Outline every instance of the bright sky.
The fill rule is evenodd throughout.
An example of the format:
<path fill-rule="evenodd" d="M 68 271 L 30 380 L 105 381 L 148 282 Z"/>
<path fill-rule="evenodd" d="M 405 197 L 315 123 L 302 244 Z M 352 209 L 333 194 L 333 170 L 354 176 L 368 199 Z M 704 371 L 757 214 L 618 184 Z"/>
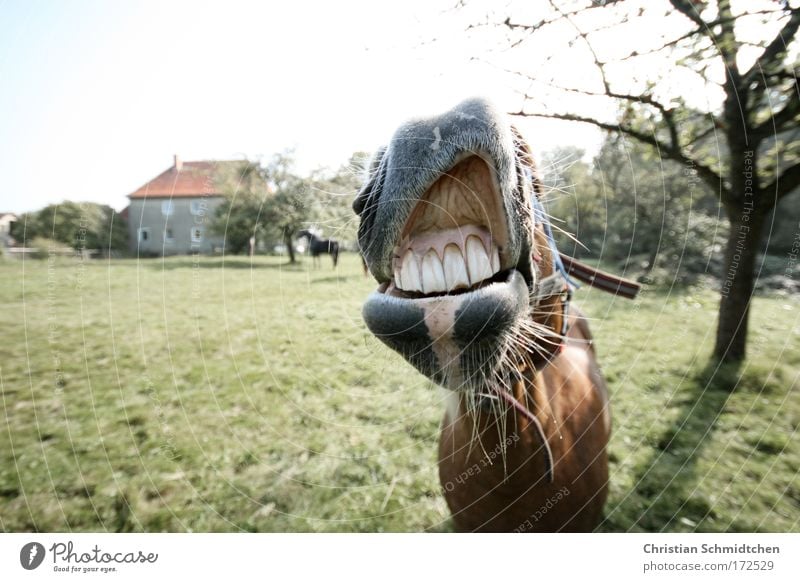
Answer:
<path fill-rule="evenodd" d="M 371 150 L 388 140 L 396 126 L 409 116 L 445 110 L 466 97 L 481 93 L 510 109 L 518 109 L 520 100 L 509 88 L 510 79 L 469 58 L 468 51 L 454 43 L 462 27 L 455 19 L 441 18 L 441 11 L 453 5 L 453 0 L 397 2 L 112 2 L 81 0 L 68 2 L 0 1 L 0 176 L 0 212 L 33 210 L 64 199 L 98 201 L 120 209 L 127 205 L 125 196 L 171 165 L 174 152 L 186 160 L 268 156 L 287 147 L 295 147 L 302 169 L 343 164 L 354 150 Z M 550 122 L 523 121 L 529 132 L 548 133 L 547 145 L 574 144 L 591 147 L 598 139 L 594 130 L 584 127 L 567 128 Z M 424 42 L 446 33 L 450 41 L 430 44 Z"/>
<path fill-rule="evenodd" d="M 468 96 L 485 95 L 507 110 L 519 110 L 523 101 L 515 88 L 529 91 L 546 104 L 549 92 L 542 79 L 586 88 L 599 81 L 584 48 L 566 45 L 572 29 L 555 27 L 535 36 L 540 45 L 525 44 L 511 53 L 499 53 L 498 36 L 475 31 L 468 42 L 464 23 L 492 7 L 504 14 L 510 9 L 505 2 L 469 2 L 473 16 L 451 12 L 456 0 L 359 1 L 200 1 L 0 0 L 0 212 L 34 210 L 65 199 L 97 201 L 121 209 L 128 203 L 125 196 L 169 167 L 176 152 L 185 160 L 256 158 L 294 147 L 301 171 L 343 165 L 355 150 L 371 151 L 388 140 L 397 126 L 408 117 L 445 111 Z M 571 144 L 593 152 L 600 142 L 600 133 L 588 126 L 529 118 L 516 122 L 537 151 Z M 623 50 L 619 39 L 646 47 L 686 25 L 684 17 L 656 15 L 643 25 L 638 21 L 598 39 L 598 47 L 608 55 Z M 632 93 L 648 79 L 670 75 L 657 86 L 675 87 L 703 108 L 720 96 L 673 73 L 669 67 L 643 62 L 641 78 L 627 71 L 621 81 Z M 508 0 L 516 17 L 535 22 L 544 3 Z M 538 84 L 526 83 L 489 65 L 488 61 L 536 74 Z M 562 110 L 581 111 L 563 95 L 555 102 Z M 736 5 L 769 6 L 767 0 L 740 0 Z M 552 58 L 543 62 L 546 50 Z"/>

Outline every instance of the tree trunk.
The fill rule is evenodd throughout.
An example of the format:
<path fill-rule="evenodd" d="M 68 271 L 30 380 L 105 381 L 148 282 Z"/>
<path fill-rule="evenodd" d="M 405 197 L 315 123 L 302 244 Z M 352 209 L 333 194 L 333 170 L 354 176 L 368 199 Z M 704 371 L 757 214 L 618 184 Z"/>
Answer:
<path fill-rule="evenodd" d="M 284 243 L 287 249 L 287 250 L 291 264 L 295 264 L 296 260 L 293 243 L 293 239 L 292 232 L 288 229 L 284 229 Z"/>
<path fill-rule="evenodd" d="M 731 225 L 725 252 L 725 271 L 722 278 L 721 298 L 714 356 L 717 361 L 728 363 L 739 363 L 745 359 L 750 305 L 754 289 L 755 277 L 754 269 L 760 246 L 764 217 L 763 212 L 757 212 L 745 202 L 745 206 L 731 205 L 726 208 Z"/>

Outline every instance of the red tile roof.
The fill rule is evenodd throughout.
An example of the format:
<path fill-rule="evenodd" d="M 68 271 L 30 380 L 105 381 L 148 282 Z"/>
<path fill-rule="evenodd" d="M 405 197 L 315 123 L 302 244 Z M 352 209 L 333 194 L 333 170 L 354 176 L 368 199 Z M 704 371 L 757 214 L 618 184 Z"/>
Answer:
<path fill-rule="evenodd" d="M 179 197 L 220 196 L 224 193 L 220 192 L 219 179 L 224 171 L 243 163 L 239 161 L 195 161 L 191 162 L 179 162 L 129 195 L 129 199 Z"/>

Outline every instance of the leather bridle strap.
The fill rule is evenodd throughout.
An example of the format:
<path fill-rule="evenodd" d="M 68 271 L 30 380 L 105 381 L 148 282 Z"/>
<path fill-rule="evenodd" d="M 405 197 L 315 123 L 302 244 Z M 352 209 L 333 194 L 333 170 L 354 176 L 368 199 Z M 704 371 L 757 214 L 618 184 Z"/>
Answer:
<path fill-rule="evenodd" d="M 556 272 L 538 281 L 533 297 L 534 301 L 537 303 L 545 299 L 562 294 L 568 285 L 567 282 L 559 272 Z"/>
<path fill-rule="evenodd" d="M 583 282 L 591 286 L 615 295 L 619 295 L 625 298 L 631 299 L 635 298 L 641 288 L 639 283 L 613 275 L 595 268 L 567 255 L 559 252 L 559 256 L 566 270 L 570 275 Z"/>
<path fill-rule="evenodd" d="M 534 414 L 530 411 L 509 392 L 498 387 L 493 390 L 498 397 L 504 400 L 514 408 L 528 420 L 534 427 L 542 444 L 545 454 L 545 473 L 548 483 L 553 483 L 554 479 L 553 454 L 543 428 L 541 424 Z"/>

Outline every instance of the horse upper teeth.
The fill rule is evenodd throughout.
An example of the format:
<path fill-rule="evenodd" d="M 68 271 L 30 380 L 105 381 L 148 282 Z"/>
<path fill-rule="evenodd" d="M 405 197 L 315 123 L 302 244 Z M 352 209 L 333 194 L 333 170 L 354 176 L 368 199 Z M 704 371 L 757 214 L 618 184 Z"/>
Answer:
<path fill-rule="evenodd" d="M 489 257 L 482 242 L 476 236 L 469 236 L 466 242 L 466 261 L 470 279 L 473 284 L 488 278 L 492 278 L 493 272 Z"/>
<path fill-rule="evenodd" d="M 499 252 L 497 248 L 493 246 L 491 256 L 491 266 L 492 274 L 496 273 L 500 271 L 500 265 Z"/>
<path fill-rule="evenodd" d="M 484 242 L 480 236 L 470 235 L 457 242 L 436 241 L 429 236 L 427 240 L 411 241 L 406 247 L 401 259 L 395 263 L 394 279 L 396 287 L 403 290 L 420 292 L 425 294 L 446 292 L 469 287 L 490 278 L 500 270 L 500 261 L 498 248 L 489 241 Z"/>
<path fill-rule="evenodd" d="M 445 246 L 443 264 L 445 277 L 448 290 L 453 290 L 464 287 L 469 288 L 470 282 L 466 264 L 459 248 L 453 244 Z"/>
<path fill-rule="evenodd" d="M 444 270 L 441 262 L 435 251 L 431 250 L 424 257 L 422 263 L 422 284 L 424 293 L 444 292 L 447 291 Z"/>
<path fill-rule="evenodd" d="M 403 259 L 401 269 L 401 281 L 400 288 L 405 290 L 422 292 L 422 286 L 420 278 L 419 266 L 413 253 L 410 249 L 406 253 Z"/>

